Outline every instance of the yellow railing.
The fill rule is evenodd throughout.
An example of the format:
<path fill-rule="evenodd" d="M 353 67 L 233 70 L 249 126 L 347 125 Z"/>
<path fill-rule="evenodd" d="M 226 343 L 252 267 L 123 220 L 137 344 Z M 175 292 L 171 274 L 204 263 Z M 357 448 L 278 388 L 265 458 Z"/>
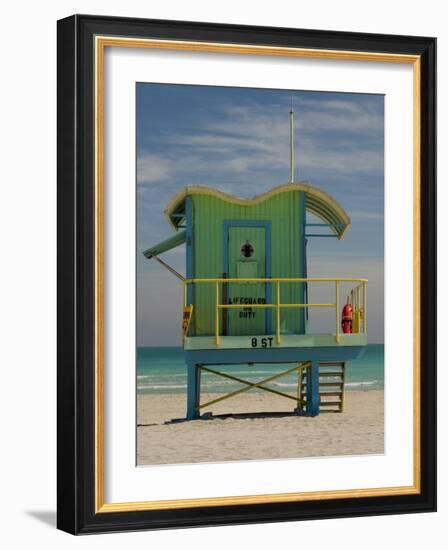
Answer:
<path fill-rule="evenodd" d="M 362 327 L 362 332 L 366 333 L 366 323 L 365 306 L 367 298 L 366 295 L 366 283 L 360 283 L 353 289 L 350 292 L 347 296 L 347 303 L 351 303 L 353 307 L 353 332 L 357 333 L 361 332 L 361 325 Z"/>
<path fill-rule="evenodd" d="M 222 309 L 241 309 L 245 307 L 265 309 L 275 309 L 276 323 L 276 343 L 280 345 L 281 339 L 280 327 L 281 315 L 281 310 L 289 308 L 327 307 L 335 309 L 335 338 L 336 342 L 340 341 L 341 306 L 340 301 L 340 285 L 347 283 L 359 283 L 347 295 L 347 302 L 353 306 L 353 333 L 366 332 L 367 283 L 368 279 L 350 278 L 203 278 L 199 279 L 185 279 L 184 284 L 184 307 L 187 306 L 188 285 L 201 284 L 215 284 L 215 331 L 216 345 L 220 344 L 219 314 Z M 230 283 L 266 283 L 275 284 L 275 303 L 263 304 L 252 304 L 245 306 L 241 304 L 228 304 L 220 303 L 220 285 Z M 335 283 L 335 303 L 281 303 L 281 283 Z"/>

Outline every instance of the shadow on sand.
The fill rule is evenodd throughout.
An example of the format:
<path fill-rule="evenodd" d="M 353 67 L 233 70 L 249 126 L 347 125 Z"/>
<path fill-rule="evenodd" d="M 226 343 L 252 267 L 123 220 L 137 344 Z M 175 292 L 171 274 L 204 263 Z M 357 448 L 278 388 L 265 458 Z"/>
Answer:
<path fill-rule="evenodd" d="M 308 416 L 305 412 L 293 412 L 289 411 L 287 412 L 264 412 L 242 413 L 236 413 L 218 414 L 206 413 L 200 416 L 197 421 L 223 420 L 230 419 L 249 420 L 256 419 L 275 418 Z M 147 427 L 161 425 L 166 425 L 177 424 L 191 421 L 184 418 L 178 418 L 158 423 L 137 424 L 137 427 Z"/>

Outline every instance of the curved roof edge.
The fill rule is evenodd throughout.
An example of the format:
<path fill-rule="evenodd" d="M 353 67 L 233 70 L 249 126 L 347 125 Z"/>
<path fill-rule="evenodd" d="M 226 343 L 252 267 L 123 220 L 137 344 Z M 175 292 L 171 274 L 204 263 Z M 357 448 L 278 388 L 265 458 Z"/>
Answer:
<path fill-rule="evenodd" d="M 233 204 L 244 205 L 253 205 L 264 201 L 278 194 L 293 191 L 303 191 L 306 195 L 306 209 L 329 225 L 334 234 L 337 235 L 338 239 L 342 239 L 351 222 L 350 218 L 342 207 L 335 199 L 325 192 L 307 183 L 289 183 L 276 186 L 266 192 L 251 198 L 245 198 L 237 197 L 216 189 L 205 186 L 197 185 L 187 186 L 177 192 L 167 205 L 164 212 L 172 226 L 177 230 L 182 218 L 179 214 L 180 210 L 184 211 L 183 204 L 187 196 L 197 194 L 207 195 L 215 197 Z"/>

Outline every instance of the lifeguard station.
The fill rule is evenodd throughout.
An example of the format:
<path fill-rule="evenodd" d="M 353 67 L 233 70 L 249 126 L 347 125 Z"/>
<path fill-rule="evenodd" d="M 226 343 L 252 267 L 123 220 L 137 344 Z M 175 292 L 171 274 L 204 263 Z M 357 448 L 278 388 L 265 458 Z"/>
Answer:
<path fill-rule="evenodd" d="M 274 188 L 254 198 L 239 198 L 205 186 L 188 186 L 177 193 L 166 207 L 165 214 L 174 231 L 173 236 L 144 252 L 146 258 L 155 258 L 182 280 L 184 301 L 183 342 L 188 372 L 187 419 L 196 419 L 206 407 L 254 388 L 271 392 L 292 401 L 295 413 L 316 416 L 321 409 L 342 412 L 344 403 L 345 362 L 360 356 L 367 342 L 366 325 L 367 279 L 360 279 L 307 277 L 307 242 L 314 237 L 331 236 L 341 240 L 350 226 L 350 219 L 340 204 L 322 190 L 306 183 L 294 182 L 293 141 L 293 116 L 291 112 L 291 182 Z M 200 380 L 202 370 L 241 383 L 243 388 L 201 404 Z M 224 365 L 243 364 L 277 363 L 280 372 L 256 383 L 242 379 L 218 369 Z M 334 330 L 325 334 L 308 333 L 309 316 L 312 308 L 324 308 L 334 321 Z M 177 273 L 159 257 L 164 252 L 185 243 L 186 249 L 186 278 Z M 269 386 L 270 381 L 297 372 L 297 390 L 293 395 Z M 308 299 L 310 285 L 331 286 L 331 301 L 310 303 Z M 307 223 L 307 213 L 318 219 L 320 223 Z"/>

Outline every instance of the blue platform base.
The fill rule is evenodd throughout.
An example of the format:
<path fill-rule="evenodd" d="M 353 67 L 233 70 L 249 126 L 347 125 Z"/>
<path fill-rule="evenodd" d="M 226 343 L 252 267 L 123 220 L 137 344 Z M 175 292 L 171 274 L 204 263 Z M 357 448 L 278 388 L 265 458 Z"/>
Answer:
<path fill-rule="evenodd" d="M 306 415 L 315 416 L 319 414 L 319 363 L 327 361 L 348 361 L 361 356 L 364 350 L 364 346 L 350 346 L 336 347 L 288 348 L 260 349 L 248 349 L 202 350 L 186 351 L 187 375 L 187 420 L 193 420 L 199 418 L 200 390 L 200 366 L 215 365 L 224 365 L 254 363 L 298 363 L 306 361 L 312 362 L 307 387 L 307 402 Z"/>

